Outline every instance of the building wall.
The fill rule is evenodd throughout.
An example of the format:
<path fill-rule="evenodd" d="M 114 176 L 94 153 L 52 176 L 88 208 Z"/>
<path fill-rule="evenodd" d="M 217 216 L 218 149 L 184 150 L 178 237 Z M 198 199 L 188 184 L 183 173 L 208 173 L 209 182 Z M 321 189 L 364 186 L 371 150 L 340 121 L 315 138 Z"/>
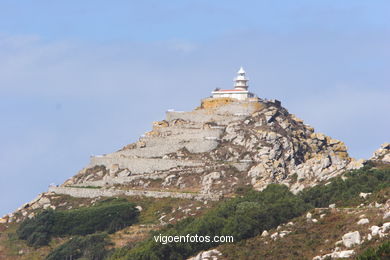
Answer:
<path fill-rule="evenodd" d="M 248 98 L 248 93 L 215 93 L 214 95 L 213 93 L 213 98 L 219 98 L 223 97 L 234 98 L 240 100 L 244 100 Z"/>

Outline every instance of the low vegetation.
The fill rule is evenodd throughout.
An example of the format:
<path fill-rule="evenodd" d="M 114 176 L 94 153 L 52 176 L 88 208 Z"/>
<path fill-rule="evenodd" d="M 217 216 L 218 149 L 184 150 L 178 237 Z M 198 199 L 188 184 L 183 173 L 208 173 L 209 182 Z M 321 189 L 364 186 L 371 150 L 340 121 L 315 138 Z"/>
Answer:
<path fill-rule="evenodd" d="M 273 184 L 260 192 L 252 190 L 247 187 L 240 187 L 237 193 L 237 197 L 219 202 L 212 208 L 195 217 L 188 217 L 173 224 L 169 224 L 159 231 L 152 232 L 150 237 L 142 242 L 135 242 L 130 245 L 109 252 L 107 248 L 111 248 L 107 234 L 101 232 L 111 233 L 137 222 L 142 223 L 154 223 L 159 217 L 159 213 L 170 214 L 174 207 L 182 204 L 176 199 L 155 200 L 149 199 L 137 200 L 137 205 L 141 205 L 143 209 L 141 216 L 132 203 L 125 199 L 111 199 L 90 207 L 63 211 L 45 210 L 32 219 L 24 221 L 17 230 L 18 238 L 25 240 L 31 246 L 37 247 L 48 244 L 52 237 L 62 237 L 70 235 L 75 236 L 52 251 L 46 259 L 113 259 L 117 260 L 134 259 L 184 259 L 201 251 L 216 247 L 220 243 L 172 243 L 164 244 L 155 242 L 153 235 L 171 236 L 186 235 L 220 236 L 224 235 L 233 236 L 236 245 L 225 245 L 231 248 L 232 255 L 241 256 L 240 245 L 259 235 L 264 230 L 269 230 L 296 217 L 301 216 L 311 208 L 327 207 L 334 202 L 339 207 L 352 207 L 368 201 L 359 197 L 360 192 L 373 193 L 370 198 L 388 197 L 386 192 L 390 187 L 390 172 L 389 168 L 378 169 L 369 165 L 364 168 L 347 173 L 344 178 L 340 177 L 335 178 L 325 185 L 319 185 L 305 190 L 295 195 L 290 192 L 286 186 Z M 388 253 L 389 245 L 384 244 L 378 248 L 365 251 L 358 259 L 378 259 Z M 311 248 L 315 245 L 309 244 L 302 248 Z M 310 242 L 319 242 L 318 237 Z M 101 257 L 93 254 L 99 252 Z"/>
<path fill-rule="evenodd" d="M 48 244 L 53 236 L 54 237 L 69 235 L 85 235 L 94 233 L 98 231 L 104 231 L 111 233 L 130 225 L 136 222 L 138 217 L 139 213 L 133 204 L 123 200 L 108 200 L 94 206 L 64 211 L 45 210 L 32 219 L 28 219 L 23 222 L 17 230 L 17 234 L 20 239 L 26 240 L 27 244 L 31 246 L 38 247 Z"/>
<path fill-rule="evenodd" d="M 370 193 L 378 191 L 390 186 L 390 169 L 388 168 L 378 169 L 371 166 L 373 165 L 368 165 L 360 169 L 345 174 L 346 180 L 341 177 L 334 178 L 328 185 L 319 185 L 303 191 L 299 195 L 305 202 L 310 204 L 314 207 L 318 208 L 323 207 L 327 207 L 331 204 L 335 203 L 338 207 L 349 206 L 355 206 L 364 201 L 359 195 L 361 192 L 366 193 Z"/>
<path fill-rule="evenodd" d="M 102 260 L 106 257 L 109 252 L 107 248 L 110 244 L 107 234 L 102 233 L 83 236 L 76 236 L 69 240 L 67 242 L 53 250 L 47 257 L 46 260 L 71 259 L 85 259 Z"/>
<path fill-rule="evenodd" d="M 273 229 L 267 230 L 269 234 L 264 237 L 260 235 L 237 243 L 228 243 L 221 245 L 216 249 L 223 253 L 224 259 L 234 260 L 243 259 L 248 260 L 263 259 L 272 260 L 289 259 L 294 260 L 311 259 L 318 255 L 324 255 L 333 252 L 336 246 L 335 243 L 341 240 L 342 236 L 347 233 L 353 231 L 359 231 L 362 237 L 366 236 L 370 232 L 367 226 L 358 225 L 359 215 L 364 214 L 370 221 L 370 225 L 381 225 L 383 220 L 380 208 L 372 208 L 358 209 L 352 208 L 332 210 L 334 209 L 315 209 L 311 210 L 312 218 L 318 220 L 317 222 L 308 221 L 305 214 L 297 218 L 292 219 L 290 225 L 284 225 L 277 229 Z M 367 248 L 374 246 L 377 238 L 367 241 L 359 246 Z M 340 250 L 349 250 L 339 244 Z M 281 237 L 284 232 L 288 232 L 285 236 Z M 358 248 L 351 248 L 358 252 Z"/>
<path fill-rule="evenodd" d="M 220 235 L 233 235 L 235 242 L 244 241 L 259 234 L 262 230 L 268 230 L 288 221 L 314 207 L 326 207 L 330 204 L 335 203 L 339 206 L 352 206 L 363 202 L 359 196 L 360 192 L 376 192 L 390 186 L 390 169 L 377 169 L 368 164 L 365 168 L 347 173 L 345 178 L 340 177 L 336 178 L 326 185 L 320 185 L 306 190 L 296 195 L 290 193 L 286 186 L 271 184 L 263 192 L 257 192 L 252 190 L 246 191 L 244 195 L 224 202 L 203 216 L 195 219 L 188 218 L 174 225 L 169 226 L 154 235 L 179 235 L 194 234 L 211 236 Z M 110 259 L 184 259 L 201 251 L 217 246 L 217 243 L 173 243 L 164 245 L 155 242 L 152 238 L 133 248 L 126 250 L 118 250 Z"/>
<path fill-rule="evenodd" d="M 200 218 L 188 218 L 155 233 L 154 235 L 188 235 L 209 236 L 226 235 L 233 236 L 235 241 L 239 241 L 256 235 L 263 230 L 274 227 L 292 218 L 300 215 L 308 209 L 301 199 L 291 193 L 286 186 L 273 184 L 268 186 L 263 192 L 257 192 L 252 190 L 246 193 L 244 196 L 232 199 L 221 204 Z M 111 259 L 184 259 L 202 250 L 217 246 L 219 243 L 177 243 L 165 244 L 157 243 L 151 238 L 127 253 L 122 250 L 113 255 Z"/>
<path fill-rule="evenodd" d="M 382 244 L 376 248 L 372 248 L 368 249 L 361 254 L 357 257 L 357 260 L 375 260 L 390 259 L 390 240 L 386 241 Z"/>

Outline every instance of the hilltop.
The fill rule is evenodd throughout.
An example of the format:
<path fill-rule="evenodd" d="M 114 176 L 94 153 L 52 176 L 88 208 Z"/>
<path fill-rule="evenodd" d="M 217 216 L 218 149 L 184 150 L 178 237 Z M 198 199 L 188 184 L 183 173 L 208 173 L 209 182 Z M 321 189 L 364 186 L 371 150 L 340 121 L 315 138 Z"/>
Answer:
<path fill-rule="evenodd" d="M 276 100 L 271 101 L 256 99 L 241 101 L 230 98 L 210 98 L 203 100 L 199 107 L 190 112 L 182 112 L 168 111 L 165 120 L 153 123 L 153 130 L 147 133 L 136 142 L 125 146 L 117 152 L 109 154 L 91 157 L 91 163 L 59 187 L 51 186 L 48 193 L 41 194 L 40 198 L 23 206 L 21 212 L 24 217 L 29 211 L 50 204 L 48 194 L 62 194 L 83 198 L 109 197 L 121 195 L 140 195 L 150 197 L 171 197 L 201 200 L 218 200 L 224 197 L 232 197 L 236 189 L 250 186 L 257 190 L 263 190 L 269 183 L 285 184 L 295 193 L 305 188 L 324 182 L 348 170 L 362 167 L 362 161 L 357 161 L 350 157 L 343 142 L 319 133 L 289 112 Z"/>
<path fill-rule="evenodd" d="M 237 101 L 228 98 L 204 99 L 200 107 L 190 112 L 182 112 L 168 111 L 165 120 L 153 123 L 153 130 L 147 133 L 135 143 L 126 146 L 116 153 L 92 157 L 90 164 L 76 175 L 64 183 L 61 187 L 72 186 L 123 187 L 127 189 L 158 190 L 177 192 L 192 192 L 204 195 L 229 195 L 238 187 L 244 185 L 253 185 L 255 189 L 261 190 L 271 183 L 282 183 L 288 185 L 295 192 L 338 175 L 344 170 L 361 167 L 361 163 L 349 157 L 344 143 L 319 133 L 283 108 L 278 101 Z"/>
<path fill-rule="evenodd" d="M 203 99 L 198 107 L 188 112 L 168 110 L 164 120 L 153 123 L 152 129 L 135 141 L 112 153 L 90 157 L 90 163 L 59 186 L 50 186 L 48 191 L 0 219 L 0 259 L 62 259 L 70 257 L 74 259 L 303 259 L 353 258 L 360 254 L 385 254 L 390 247 L 382 243 L 387 239 L 390 228 L 389 197 L 390 178 L 389 173 L 390 144 L 385 143 L 367 160 L 356 160 L 350 157 L 344 143 L 316 131 L 282 106 L 281 101 L 261 99 L 249 92 L 244 71 L 241 67 L 233 90 L 215 90 L 212 97 Z M 150 238 L 156 234 L 207 234 L 211 235 L 232 234 L 236 240 L 231 244 L 188 244 L 160 245 Z M 380 246 L 377 251 L 363 251 Z M 282 251 L 283 246 L 289 247 L 289 251 Z"/>

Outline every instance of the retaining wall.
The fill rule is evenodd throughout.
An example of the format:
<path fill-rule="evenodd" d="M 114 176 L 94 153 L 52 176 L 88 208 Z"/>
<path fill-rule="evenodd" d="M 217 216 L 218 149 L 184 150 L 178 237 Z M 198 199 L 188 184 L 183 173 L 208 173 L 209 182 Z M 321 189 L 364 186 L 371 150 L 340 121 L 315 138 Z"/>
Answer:
<path fill-rule="evenodd" d="M 90 163 L 88 167 L 93 167 L 99 165 L 103 165 L 109 168 L 114 164 L 118 164 L 120 169 L 129 169 L 131 173 L 141 174 L 144 173 L 152 173 L 156 171 L 165 171 L 175 167 L 182 166 L 201 166 L 205 163 L 200 162 L 180 160 L 168 159 L 163 159 L 141 158 L 129 158 L 124 156 L 119 153 L 113 153 L 102 156 L 96 157 L 91 157 Z"/>
<path fill-rule="evenodd" d="M 221 197 L 220 195 L 187 193 L 172 192 L 154 191 L 132 190 L 118 190 L 98 188 L 83 188 L 65 187 L 49 186 L 49 192 L 53 192 L 59 194 L 69 195 L 73 197 L 85 198 L 106 197 L 113 197 L 122 195 L 129 196 L 140 196 L 158 198 L 164 198 L 168 197 L 185 199 L 198 200 L 211 200 L 215 201 L 220 199 Z"/>

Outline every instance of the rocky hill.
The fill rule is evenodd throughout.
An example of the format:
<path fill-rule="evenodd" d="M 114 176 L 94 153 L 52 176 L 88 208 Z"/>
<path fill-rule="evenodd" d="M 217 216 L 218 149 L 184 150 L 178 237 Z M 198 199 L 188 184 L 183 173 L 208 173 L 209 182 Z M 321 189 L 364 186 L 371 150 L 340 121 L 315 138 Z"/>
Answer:
<path fill-rule="evenodd" d="M 385 163 L 390 163 L 390 144 L 388 143 L 383 143 L 379 149 L 375 151 L 370 159 L 370 160 Z"/>
<path fill-rule="evenodd" d="M 389 206 L 389 182 L 390 144 L 384 143 L 368 161 L 357 161 L 349 156 L 344 143 L 317 132 L 283 107 L 279 101 L 252 98 L 242 101 L 229 98 L 206 98 L 199 107 L 189 112 L 167 111 L 165 120 L 154 122 L 152 131 L 146 133 L 137 142 L 127 145 L 113 153 L 92 157 L 89 165 L 59 186 L 53 186 L 30 202 L 0 219 L 0 259 L 59 259 L 58 255 L 72 255 L 80 246 L 87 247 L 88 243 L 100 248 L 108 258 L 83 255 L 84 259 L 132 259 L 138 247 L 147 255 L 164 252 L 183 252 L 178 259 L 184 259 L 193 255 L 194 259 L 254 259 L 258 256 L 265 259 L 322 259 L 341 257 L 352 258 L 368 247 L 380 245 L 389 234 Z M 209 228 L 206 233 L 221 232 L 222 225 L 236 233 L 236 239 L 243 242 L 217 246 L 203 245 L 193 248 L 189 245 L 185 248 L 166 248 L 162 245 L 150 245 L 150 231 L 177 232 L 184 230 L 196 230 L 205 224 Z M 130 220 L 131 224 L 123 224 L 116 214 L 108 214 L 105 218 L 105 223 L 121 223 L 108 235 L 99 233 L 102 222 L 86 227 L 83 222 L 92 215 L 110 213 L 111 207 L 122 211 L 129 210 L 140 218 Z M 67 222 L 68 230 L 61 230 L 61 219 L 72 219 L 72 223 Z M 74 239 L 70 230 L 80 230 L 81 226 L 84 231 Z M 286 245 L 289 251 L 280 251 Z M 138 256 L 133 259 L 150 259 Z"/>
<path fill-rule="evenodd" d="M 215 195 L 229 195 L 238 187 L 245 185 L 253 185 L 257 190 L 261 190 L 271 183 L 282 183 L 287 185 L 295 192 L 338 175 L 345 170 L 360 167 L 362 162 L 357 162 L 349 157 L 344 143 L 319 133 L 283 108 L 279 101 L 269 101 L 254 99 L 247 101 L 237 101 L 225 98 L 203 100 L 201 106 L 190 112 L 182 112 L 168 111 L 165 120 L 153 123 L 153 130 L 147 133 L 137 141 L 114 153 L 92 157 L 90 164 L 73 177 L 65 182 L 61 187 L 80 186 L 93 186 L 108 189 L 155 191 L 186 192 Z M 63 192 L 65 190 L 53 189 L 52 191 Z"/>
<path fill-rule="evenodd" d="M 216 200 L 233 195 L 236 189 L 249 186 L 261 191 L 271 183 L 286 184 L 294 193 L 322 182 L 341 174 L 346 170 L 360 168 L 364 161 L 357 161 L 349 156 L 346 147 L 343 142 L 317 132 L 282 106 L 280 101 L 274 100 L 269 101 L 253 98 L 243 101 L 227 98 L 208 98 L 203 100 L 199 107 L 190 112 L 167 111 L 165 120 L 153 123 L 153 130 L 148 132 L 135 143 L 130 144 L 113 153 L 91 157 L 90 164 L 59 187 L 53 186 L 49 188 L 49 192 L 41 194 L 38 198 L 22 206 L 21 212 L 24 217 L 29 216 L 30 210 L 50 206 L 50 194 L 63 194 L 85 198 L 110 197 L 122 195 L 156 197 L 154 198 L 171 197 L 200 200 Z M 6 219 L 13 220 L 13 214 Z"/>

